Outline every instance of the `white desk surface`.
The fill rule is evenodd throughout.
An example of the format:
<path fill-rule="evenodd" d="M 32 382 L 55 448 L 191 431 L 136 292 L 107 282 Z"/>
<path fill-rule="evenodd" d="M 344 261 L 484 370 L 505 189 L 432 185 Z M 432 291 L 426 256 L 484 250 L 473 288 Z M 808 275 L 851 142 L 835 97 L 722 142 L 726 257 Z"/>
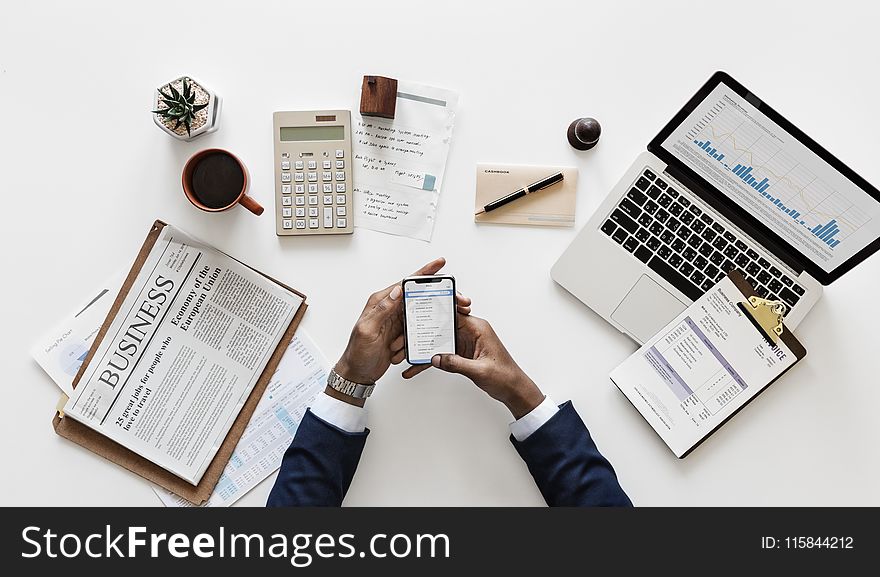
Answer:
<path fill-rule="evenodd" d="M 147 482 L 54 435 L 50 422 L 59 391 L 27 354 L 36 337 L 71 310 L 109 275 L 130 262 L 154 218 L 172 223 L 306 292 L 310 306 L 303 325 L 330 359 L 336 359 L 368 294 L 442 254 L 462 291 L 474 298 L 474 313 L 489 319 L 523 368 L 558 402 L 571 399 L 636 505 L 879 505 L 880 439 L 876 346 L 880 257 L 875 256 L 832 285 L 798 331 L 809 356 L 685 460 L 677 460 L 608 379 L 608 372 L 634 350 L 634 345 L 549 279 L 549 268 L 638 153 L 716 68 L 726 69 L 870 181 L 879 185 L 876 50 L 877 6 L 853 2 L 829 11 L 825 2 L 740 2 L 733 11 L 713 13 L 705 2 L 504 2 L 190 2 L 161 19 L 149 5 L 112 2 L 17 2 L 6 7 L 0 25 L 0 188 L 5 202 L 2 235 L 2 392 L 0 503 L 25 505 L 160 505 Z M 458 90 L 462 96 L 433 238 L 429 243 L 358 229 L 348 237 L 277 238 L 273 228 L 272 111 L 319 108 L 356 108 L 361 76 L 370 72 Z M 544 502 L 508 439 L 506 409 L 461 378 L 432 371 L 409 383 L 392 367 L 369 402 L 371 433 L 346 505 L 540 505 Z M 472 216 L 476 162 L 481 161 L 575 165 L 580 169 L 576 228 L 557 229 L 475 226 Z M 201 148 L 223 146 L 240 155 L 252 173 L 252 193 L 268 210 L 260 219 L 240 208 L 218 215 L 199 212 L 182 195 L 179 176 L 185 158 Z M 193 74 L 224 97 L 220 131 L 190 143 L 176 142 L 155 127 L 149 113 L 153 87 L 182 74 Z M 570 149 L 564 134 L 570 120 L 591 115 L 603 124 L 601 143 L 586 154 Z M 270 479 L 240 501 L 244 505 L 262 505 L 272 484 Z M 517 276 L 519 291 L 496 290 L 495 283 Z"/>

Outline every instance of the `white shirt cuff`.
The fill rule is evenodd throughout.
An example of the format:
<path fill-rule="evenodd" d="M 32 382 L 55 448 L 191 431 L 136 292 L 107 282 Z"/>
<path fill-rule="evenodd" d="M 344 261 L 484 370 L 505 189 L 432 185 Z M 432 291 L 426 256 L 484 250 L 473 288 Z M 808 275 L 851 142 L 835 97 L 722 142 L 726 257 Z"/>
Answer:
<path fill-rule="evenodd" d="M 321 392 L 310 407 L 312 413 L 324 421 L 344 431 L 351 433 L 361 433 L 366 430 L 367 410 L 332 397 L 323 392 Z"/>
<path fill-rule="evenodd" d="M 545 396 L 544 400 L 530 412 L 509 425 L 511 433 L 516 440 L 520 442 L 524 441 L 554 416 L 559 411 L 558 407 L 549 396 Z"/>

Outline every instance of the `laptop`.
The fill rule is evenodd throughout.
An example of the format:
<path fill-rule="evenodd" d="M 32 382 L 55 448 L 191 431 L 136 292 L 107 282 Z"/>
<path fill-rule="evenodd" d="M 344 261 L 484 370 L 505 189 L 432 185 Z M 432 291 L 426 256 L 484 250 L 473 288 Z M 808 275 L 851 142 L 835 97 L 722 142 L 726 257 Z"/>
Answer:
<path fill-rule="evenodd" d="M 739 269 L 761 297 L 787 303 L 786 325 L 795 328 L 820 298 L 824 288 L 880 248 L 880 192 L 726 73 L 717 71 L 640 154 L 578 235 L 550 270 L 553 279 L 619 330 L 641 344 L 655 334 L 732 269 Z"/>

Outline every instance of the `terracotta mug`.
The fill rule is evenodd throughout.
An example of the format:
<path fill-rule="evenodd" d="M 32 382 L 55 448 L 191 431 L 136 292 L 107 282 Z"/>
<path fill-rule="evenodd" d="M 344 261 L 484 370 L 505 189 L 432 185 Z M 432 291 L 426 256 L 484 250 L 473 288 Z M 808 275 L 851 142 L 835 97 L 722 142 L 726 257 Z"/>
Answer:
<path fill-rule="evenodd" d="M 261 215 L 265 209 L 255 200 L 246 194 L 249 180 L 247 168 L 238 157 L 223 149 L 212 148 L 196 152 L 185 164 L 182 175 L 182 187 L 187 198 L 195 207 L 208 212 L 219 212 L 227 210 L 239 204 L 256 215 Z"/>

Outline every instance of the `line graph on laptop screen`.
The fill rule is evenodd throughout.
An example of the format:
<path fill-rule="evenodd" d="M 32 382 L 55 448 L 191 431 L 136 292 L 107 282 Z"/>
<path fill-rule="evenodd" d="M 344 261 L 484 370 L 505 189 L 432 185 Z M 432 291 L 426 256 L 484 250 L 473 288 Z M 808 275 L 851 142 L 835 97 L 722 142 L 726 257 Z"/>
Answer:
<path fill-rule="evenodd" d="M 664 143 L 664 147 L 775 231 L 794 247 L 827 271 L 832 270 L 880 235 L 880 204 L 866 193 L 760 112 L 747 101 L 722 83 L 717 86 Z"/>

